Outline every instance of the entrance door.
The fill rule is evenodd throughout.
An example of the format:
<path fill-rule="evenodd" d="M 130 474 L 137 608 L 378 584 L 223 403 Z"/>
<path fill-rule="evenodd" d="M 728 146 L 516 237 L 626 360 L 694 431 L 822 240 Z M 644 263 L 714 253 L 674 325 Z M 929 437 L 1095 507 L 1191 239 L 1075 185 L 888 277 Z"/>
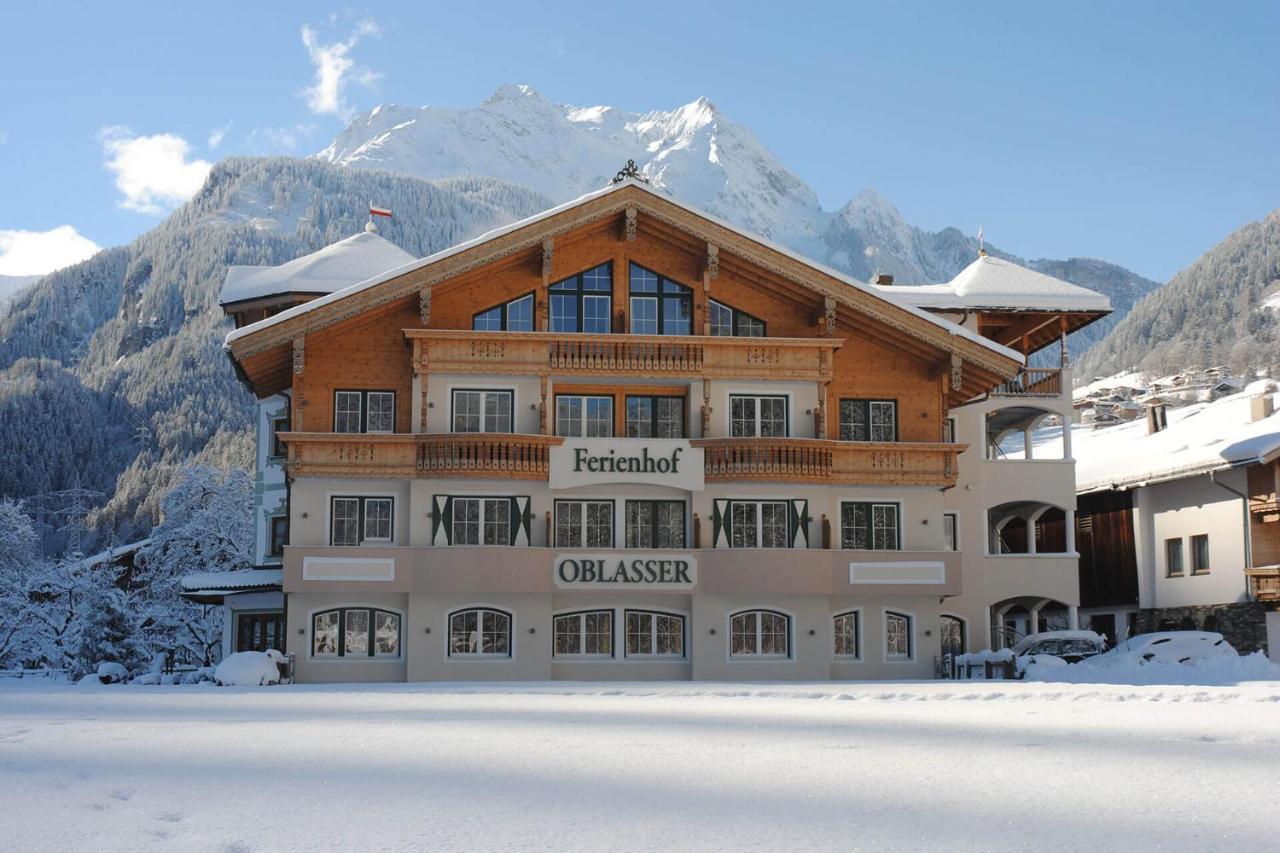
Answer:
<path fill-rule="evenodd" d="M 940 619 L 940 627 L 941 649 L 943 654 L 957 655 L 965 652 L 965 641 L 964 624 L 962 620 L 954 616 L 942 615 Z"/>
<path fill-rule="evenodd" d="M 235 651 L 264 651 L 268 649 L 285 650 L 285 629 L 284 614 L 280 612 L 267 612 L 265 613 L 242 613 L 236 615 L 237 625 Z"/>

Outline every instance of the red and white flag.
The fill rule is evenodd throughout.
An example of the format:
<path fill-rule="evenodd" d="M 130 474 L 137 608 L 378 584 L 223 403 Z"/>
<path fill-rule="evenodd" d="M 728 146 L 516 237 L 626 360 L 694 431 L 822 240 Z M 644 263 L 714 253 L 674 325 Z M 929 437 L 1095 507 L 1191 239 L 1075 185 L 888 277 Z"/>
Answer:
<path fill-rule="evenodd" d="M 370 201 L 369 212 L 370 216 L 379 216 L 392 217 L 392 211 L 389 209 L 376 206 Z"/>

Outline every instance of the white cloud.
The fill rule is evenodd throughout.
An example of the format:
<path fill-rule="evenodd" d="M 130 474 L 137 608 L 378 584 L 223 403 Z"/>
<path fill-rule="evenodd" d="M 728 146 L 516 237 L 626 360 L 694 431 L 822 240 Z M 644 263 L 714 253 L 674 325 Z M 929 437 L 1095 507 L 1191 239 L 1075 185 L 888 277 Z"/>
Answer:
<path fill-rule="evenodd" d="M 268 153 L 278 153 L 283 150 L 292 151 L 316 131 L 317 127 L 314 123 L 301 123 L 291 126 L 254 128 L 247 136 L 246 146 L 250 151 Z"/>
<path fill-rule="evenodd" d="M 208 148 L 212 151 L 217 149 L 223 140 L 227 132 L 231 129 L 233 122 L 229 121 L 228 123 L 211 131 L 208 137 L 207 144 Z"/>
<path fill-rule="evenodd" d="M 315 83 L 301 91 L 311 112 L 319 115 L 330 114 L 343 118 L 348 117 L 354 110 L 345 100 L 344 94 L 350 80 L 365 86 L 371 86 L 383 75 L 359 64 L 349 55 L 362 38 L 381 34 L 380 26 L 371 18 L 365 18 L 357 23 L 353 31 L 344 39 L 328 43 L 321 43 L 319 35 L 312 27 L 303 25 L 300 36 L 315 69 Z"/>
<path fill-rule="evenodd" d="M 8 141 L 8 131 L 0 128 L 0 145 L 6 144 Z"/>
<path fill-rule="evenodd" d="M 40 275 L 83 261 L 101 249 L 96 243 L 80 234 L 70 225 L 62 225 L 47 231 L 0 230 L 0 275 Z"/>
<path fill-rule="evenodd" d="M 208 161 L 188 158 L 192 149 L 186 140 L 174 134 L 164 133 L 147 136 L 134 135 L 127 127 L 103 128 L 99 133 L 106 159 L 106 168 L 115 174 L 115 184 L 124 197 L 120 203 L 122 207 L 144 213 L 159 214 L 188 200 L 200 189 L 212 166 Z"/>

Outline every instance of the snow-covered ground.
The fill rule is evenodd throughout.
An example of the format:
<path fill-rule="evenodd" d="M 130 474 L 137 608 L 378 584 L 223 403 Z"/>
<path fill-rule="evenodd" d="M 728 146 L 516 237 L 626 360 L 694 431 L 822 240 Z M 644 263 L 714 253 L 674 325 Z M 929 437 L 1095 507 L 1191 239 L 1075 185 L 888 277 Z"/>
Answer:
<path fill-rule="evenodd" d="M 1280 789 L 1280 681 L 1230 687 L 1146 687 L 954 682 L 807 685 L 649 684 L 425 685 L 240 688 L 188 687 L 76 687 L 0 681 L 0 794 L 4 848 L 16 850 L 611 849 L 1275 850 L 1274 805 Z"/>

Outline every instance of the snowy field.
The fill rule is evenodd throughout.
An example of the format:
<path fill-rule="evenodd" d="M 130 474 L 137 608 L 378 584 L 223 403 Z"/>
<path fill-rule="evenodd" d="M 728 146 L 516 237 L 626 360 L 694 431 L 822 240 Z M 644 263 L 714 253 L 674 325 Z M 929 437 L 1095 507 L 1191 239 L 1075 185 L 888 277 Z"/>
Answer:
<path fill-rule="evenodd" d="M 1275 806 L 1280 794 L 1280 681 L 1230 687 L 1138 687 L 986 682 L 949 682 L 812 685 L 402 685 L 354 688 L 75 687 L 0 681 L 0 816 L 5 850 L 264 850 L 365 849 L 666 850 L 1276 850 Z"/>

